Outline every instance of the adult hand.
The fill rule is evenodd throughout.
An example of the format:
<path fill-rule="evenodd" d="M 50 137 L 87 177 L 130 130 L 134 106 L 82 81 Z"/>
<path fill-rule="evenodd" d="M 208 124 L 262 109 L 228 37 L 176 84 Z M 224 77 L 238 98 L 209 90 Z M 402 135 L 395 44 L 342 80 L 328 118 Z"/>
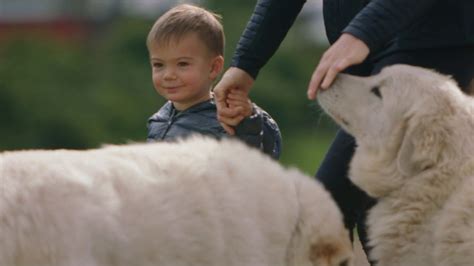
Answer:
<path fill-rule="evenodd" d="M 227 133 L 231 135 L 235 134 L 235 130 L 231 127 L 239 123 L 244 117 L 243 111 L 242 107 L 231 105 L 229 103 L 228 95 L 232 90 L 240 92 L 248 98 L 248 94 L 255 80 L 245 71 L 235 67 L 230 67 L 225 73 L 214 89 L 214 96 L 217 108 L 218 119 Z"/>
<path fill-rule="evenodd" d="M 361 40 L 345 32 L 323 55 L 318 65 L 312 75 L 307 91 L 307 95 L 310 100 L 315 100 L 317 91 L 320 87 L 323 89 L 327 89 L 333 82 L 337 74 L 352 65 L 362 63 L 367 57 L 370 51 L 368 46 Z"/>

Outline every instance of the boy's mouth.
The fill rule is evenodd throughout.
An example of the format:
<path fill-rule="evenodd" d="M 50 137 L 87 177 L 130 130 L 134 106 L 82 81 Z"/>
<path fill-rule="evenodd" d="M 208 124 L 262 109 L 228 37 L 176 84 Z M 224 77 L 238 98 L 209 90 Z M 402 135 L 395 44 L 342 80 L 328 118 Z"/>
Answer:
<path fill-rule="evenodd" d="M 174 91 L 178 90 L 181 86 L 170 86 L 166 87 L 162 87 L 167 91 Z"/>

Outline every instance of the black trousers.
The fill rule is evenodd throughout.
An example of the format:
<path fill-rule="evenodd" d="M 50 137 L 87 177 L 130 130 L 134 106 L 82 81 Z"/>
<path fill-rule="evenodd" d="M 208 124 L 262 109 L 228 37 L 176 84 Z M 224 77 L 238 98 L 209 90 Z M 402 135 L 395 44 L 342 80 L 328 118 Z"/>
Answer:
<path fill-rule="evenodd" d="M 343 130 L 339 130 L 322 163 L 316 174 L 316 178 L 321 181 L 338 205 L 344 217 L 344 223 L 351 233 L 357 227 L 359 237 L 366 254 L 370 254 L 370 248 L 367 244 L 367 235 L 365 222 L 367 213 L 376 201 L 350 182 L 348 175 L 349 163 L 354 153 L 356 145 L 354 138 Z M 434 48 L 419 50 L 397 52 L 390 54 L 375 61 L 370 61 L 356 67 L 348 69 L 347 73 L 363 76 L 375 74 L 379 72 L 383 67 L 395 64 L 408 64 L 433 69 L 444 74 L 451 75 L 458 83 L 461 88 L 467 93 L 474 93 L 474 58 L 474 46 L 467 47 Z"/>

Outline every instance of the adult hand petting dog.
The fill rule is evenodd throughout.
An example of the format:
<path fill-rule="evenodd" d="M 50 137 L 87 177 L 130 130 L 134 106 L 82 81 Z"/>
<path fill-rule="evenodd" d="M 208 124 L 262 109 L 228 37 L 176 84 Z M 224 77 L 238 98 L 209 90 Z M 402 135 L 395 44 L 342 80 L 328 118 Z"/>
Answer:
<path fill-rule="evenodd" d="M 316 93 L 319 88 L 326 89 L 332 84 L 337 74 L 352 65 L 362 63 L 367 57 L 370 51 L 368 46 L 361 40 L 345 32 L 323 55 L 318 65 L 312 75 L 307 92 L 308 99 L 313 100 L 316 98 Z"/>

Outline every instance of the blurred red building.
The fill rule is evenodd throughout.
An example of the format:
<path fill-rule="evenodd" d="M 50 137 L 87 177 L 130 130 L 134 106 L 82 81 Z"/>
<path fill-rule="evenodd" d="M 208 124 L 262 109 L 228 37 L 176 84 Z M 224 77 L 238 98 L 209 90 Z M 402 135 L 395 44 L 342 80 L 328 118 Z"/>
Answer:
<path fill-rule="evenodd" d="M 0 0 L 0 41 L 19 35 L 37 35 L 60 40 L 75 41 L 83 39 L 102 25 L 108 22 L 118 16 L 125 15 L 151 17 L 155 17 L 166 9 L 172 5 L 184 1 L 174 0 Z"/>

